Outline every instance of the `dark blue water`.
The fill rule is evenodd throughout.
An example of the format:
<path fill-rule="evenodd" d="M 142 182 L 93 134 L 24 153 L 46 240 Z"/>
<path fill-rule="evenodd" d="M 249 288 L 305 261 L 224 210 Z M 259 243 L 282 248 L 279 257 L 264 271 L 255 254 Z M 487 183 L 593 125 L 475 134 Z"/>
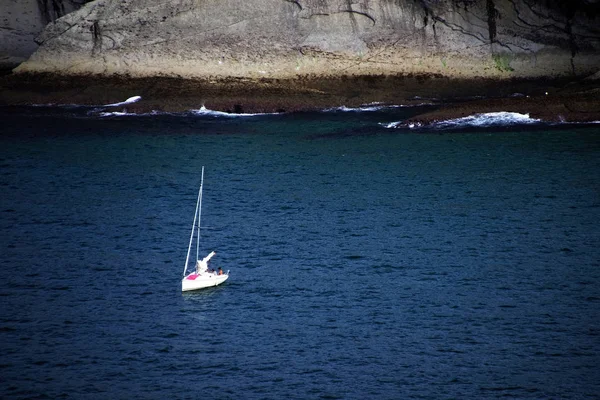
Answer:
<path fill-rule="evenodd" d="M 386 129 L 379 124 L 401 120 L 417 110 L 397 109 L 358 113 L 337 112 L 237 118 L 192 115 L 101 118 L 71 109 L 3 109 L 0 139 L 0 398 L 96 399 L 242 399 L 321 398 L 362 399 L 456 398 L 597 399 L 600 388 L 600 126 L 515 126 L 491 129 L 457 128 L 449 131 Z M 205 170 L 202 252 L 217 251 L 212 263 L 232 272 L 223 286 L 183 295 L 180 286 L 202 166 Z"/>

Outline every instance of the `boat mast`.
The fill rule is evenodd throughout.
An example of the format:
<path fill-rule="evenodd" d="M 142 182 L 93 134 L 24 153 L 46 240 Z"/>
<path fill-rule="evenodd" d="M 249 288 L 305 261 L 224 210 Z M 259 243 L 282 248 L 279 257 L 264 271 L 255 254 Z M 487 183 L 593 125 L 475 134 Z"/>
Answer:
<path fill-rule="evenodd" d="M 200 234 L 201 218 L 202 194 L 203 184 L 204 166 L 202 167 L 201 178 L 201 182 L 199 196 L 198 217 L 198 222 L 197 226 L 198 232 L 197 238 L 196 255 L 196 264 L 199 259 L 199 248 Z"/>
<path fill-rule="evenodd" d="M 202 194 L 203 177 L 204 167 L 202 167 L 202 173 L 201 184 L 199 190 L 194 219 L 194 220 L 191 232 L 189 244 L 184 268 L 183 277 L 185 277 L 189 260 L 194 231 L 195 229 L 197 217 L 198 217 Z M 198 225 L 199 227 L 199 222 Z"/>

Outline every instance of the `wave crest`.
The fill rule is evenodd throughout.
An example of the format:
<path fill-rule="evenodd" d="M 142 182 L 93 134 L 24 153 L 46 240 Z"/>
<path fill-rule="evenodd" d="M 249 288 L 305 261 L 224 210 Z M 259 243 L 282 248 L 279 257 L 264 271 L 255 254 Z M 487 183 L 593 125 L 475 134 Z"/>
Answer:
<path fill-rule="evenodd" d="M 434 122 L 429 124 L 425 124 L 420 122 L 411 122 L 399 121 L 387 123 L 380 123 L 380 125 L 386 128 L 419 128 L 426 127 L 442 129 L 449 129 L 467 127 L 487 127 L 532 124 L 542 123 L 540 119 L 531 118 L 528 114 L 524 114 L 513 112 L 492 112 L 476 114 L 470 116 Z"/>

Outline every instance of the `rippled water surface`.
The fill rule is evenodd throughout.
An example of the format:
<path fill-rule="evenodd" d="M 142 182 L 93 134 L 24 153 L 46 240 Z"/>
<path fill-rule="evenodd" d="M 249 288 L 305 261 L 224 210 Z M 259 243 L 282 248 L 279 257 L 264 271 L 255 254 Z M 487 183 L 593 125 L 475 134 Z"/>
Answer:
<path fill-rule="evenodd" d="M 337 112 L 231 118 L 206 115 L 97 118 L 63 109 L 3 110 L 0 140 L 0 397 L 5 398 L 85 398 L 222 399 L 339 398 L 343 399 L 478 398 L 584 399 L 599 396 L 600 384 L 600 126 L 458 128 L 451 131 L 384 129 L 385 124 L 401 120 L 414 111 L 401 109 L 357 113 Z M 217 251 L 211 265 L 231 270 L 229 281 L 216 288 L 182 295 L 180 286 L 202 164 L 205 169 L 202 252 Z"/>

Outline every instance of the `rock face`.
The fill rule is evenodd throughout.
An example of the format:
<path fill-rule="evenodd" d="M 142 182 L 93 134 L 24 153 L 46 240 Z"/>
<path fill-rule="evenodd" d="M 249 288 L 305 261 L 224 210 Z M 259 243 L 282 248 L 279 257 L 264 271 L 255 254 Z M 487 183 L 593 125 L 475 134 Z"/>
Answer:
<path fill-rule="evenodd" d="M 596 0 L 545 1 L 515 0 L 173 0 L 96 0 L 49 24 L 37 40 L 42 44 L 29 60 L 18 67 L 16 72 L 56 72 L 64 74 L 93 74 L 141 77 L 158 75 L 191 78 L 288 78 L 302 76 L 398 75 L 414 73 L 439 74 L 451 77 L 526 77 L 586 76 L 596 73 L 600 65 L 600 3 Z"/>
<path fill-rule="evenodd" d="M 47 24 L 79 8 L 90 0 L 0 0 L 0 69 L 6 69 L 13 68 L 28 58 L 38 47 L 34 38 L 39 35 Z"/>

